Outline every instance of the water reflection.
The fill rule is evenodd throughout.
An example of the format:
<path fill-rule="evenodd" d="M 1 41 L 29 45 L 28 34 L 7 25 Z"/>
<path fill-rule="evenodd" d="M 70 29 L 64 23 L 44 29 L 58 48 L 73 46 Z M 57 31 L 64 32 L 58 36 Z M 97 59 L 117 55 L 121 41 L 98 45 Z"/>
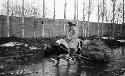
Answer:
<path fill-rule="evenodd" d="M 55 76 L 60 76 L 60 70 L 58 66 L 57 67 L 57 75 Z"/>
<path fill-rule="evenodd" d="M 66 70 L 66 76 L 69 76 L 69 68 L 70 70 L 69 65 Z"/>
<path fill-rule="evenodd" d="M 23 76 L 114 76 L 111 72 L 107 72 L 101 69 L 91 68 L 92 67 L 83 66 L 83 64 L 79 64 L 75 62 L 71 61 L 71 65 L 69 67 L 65 61 L 60 62 L 59 66 L 58 67 L 54 65 L 56 64 L 50 59 L 46 59 L 41 62 L 37 64 L 31 65 L 26 68 L 25 69 L 23 72 L 24 73 Z M 34 71 L 35 68 L 35 73 Z"/>
<path fill-rule="evenodd" d="M 56 66 L 57 70 L 56 68 L 57 72 L 56 70 L 56 76 L 76 76 L 77 67 L 76 64 L 71 64 L 73 65 L 68 66 L 68 63 L 64 64 L 65 63 L 60 63 L 60 64 L 57 68 Z"/>

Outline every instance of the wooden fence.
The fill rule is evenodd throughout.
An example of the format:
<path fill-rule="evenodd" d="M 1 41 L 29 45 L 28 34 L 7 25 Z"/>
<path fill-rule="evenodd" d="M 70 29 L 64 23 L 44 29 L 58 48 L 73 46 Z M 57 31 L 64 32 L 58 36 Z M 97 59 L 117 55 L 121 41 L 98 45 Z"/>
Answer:
<path fill-rule="evenodd" d="M 44 35 L 45 37 L 49 37 L 61 35 L 66 35 L 66 32 L 64 32 L 64 20 L 62 19 L 56 19 L 55 21 L 55 25 L 53 26 L 53 20 L 48 18 L 47 18 L 44 20 L 40 18 L 37 18 L 35 19 L 31 17 L 25 17 L 24 24 L 24 37 L 40 37 L 42 36 L 43 28 L 43 24 L 44 26 Z M 10 16 L 10 31 L 9 29 L 10 33 L 10 36 L 14 36 L 21 37 L 22 33 L 21 32 L 22 26 L 21 21 L 21 17 Z M 93 35 L 97 35 L 101 36 L 102 32 L 101 33 L 102 29 L 102 25 L 100 22 L 98 27 L 98 23 L 94 23 L 90 22 L 90 24 L 89 28 L 90 28 L 89 32 L 89 36 Z M 3 15 L 1 15 L 0 18 L 0 37 L 7 37 L 7 17 Z M 88 30 L 87 29 L 88 25 L 87 27 L 87 22 L 85 22 L 79 21 L 79 26 L 78 24 L 80 34 L 78 35 L 86 36 L 88 33 L 87 34 Z M 114 31 L 115 37 L 116 37 L 120 35 L 125 36 L 124 31 L 125 27 L 120 24 L 115 24 L 115 33 Z M 112 26 L 114 26 L 110 23 L 104 23 L 103 26 L 103 35 L 111 35 L 112 33 Z M 120 29 L 121 25 L 123 29 L 123 31 L 124 32 L 120 33 Z M 67 24 L 68 20 L 67 22 L 66 20 L 66 26 Z M 54 30 L 53 32 L 52 27 Z"/>

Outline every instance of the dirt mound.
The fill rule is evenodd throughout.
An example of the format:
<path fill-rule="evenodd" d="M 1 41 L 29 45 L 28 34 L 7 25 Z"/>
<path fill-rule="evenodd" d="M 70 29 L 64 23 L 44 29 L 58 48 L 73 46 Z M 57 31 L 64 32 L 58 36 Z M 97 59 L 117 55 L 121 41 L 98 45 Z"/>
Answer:
<path fill-rule="evenodd" d="M 37 38 L 22 38 L 16 37 L 12 36 L 14 37 L 4 37 L 0 38 L 0 63 L 1 61 L 0 66 L 0 72 L 1 70 L 0 74 L 3 73 L 7 73 L 9 71 L 19 68 L 20 66 L 24 66 L 34 63 L 39 62 L 45 57 L 44 54 L 44 50 L 45 44 L 49 45 L 54 44 L 57 39 L 59 39 L 59 37 L 45 38 L 41 37 Z"/>
<path fill-rule="evenodd" d="M 0 63 L 1 61 L 0 66 L 0 71 L 1 71 L 0 73 L 4 73 L 15 69 L 18 68 L 20 68 L 20 66 L 24 66 L 28 65 L 32 63 L 39 62 L 43 59 L 41 58 L 44 58 L 44 54 L 43 50 L 45 42 L 46 43 L 51 43 L 51 40 L 47 39 L 37 38 L 26 38 L 10 37 L 3 37 L 5 38 L 0 38 Z"/>

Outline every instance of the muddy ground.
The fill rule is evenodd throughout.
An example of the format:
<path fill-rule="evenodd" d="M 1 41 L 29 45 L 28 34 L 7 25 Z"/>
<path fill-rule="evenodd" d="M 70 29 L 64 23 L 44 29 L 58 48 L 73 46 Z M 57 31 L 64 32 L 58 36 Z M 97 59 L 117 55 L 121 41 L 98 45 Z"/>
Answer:
<path fill-rule="evenodd" d="M 83 60 L 81 63 L 76 62 L 78 61 L 70 60 L 71 65 L 69 66 L 68 66 L 66 61 L 65 58 L 62 58 L 58 67 L 56 66 L 55 66 L 57 62 L 56 63 L 56 58 L 52 56 L 47 58 L 46 59 L 43 52 L 44 44 L 51 44 L 55 42 L 55 41 L 60 38 L 38 38 L 36 39 L 32 38 L 28 38 L 24 39 L 15 37 L 12 37 L 8 38 L 0 38 L 0 76 L 123 76 L 125 75 L 125 71 L 124 49 L 125 51 L 124 46 L 116 46 L 113 42 L 114 47 L 117 47 L 113 49 L 112 50 L 114 54 L 115 59 L 112 64 L 106 65 L 109 67 L 97 68 L 96 67 L 97 65 L 94 67 L 89 66 L 85 65 Z M 110 44 L 108 45 L 111 45 L 111 41 Z M 122 45 L 121 43 L 120 45 Z"/>

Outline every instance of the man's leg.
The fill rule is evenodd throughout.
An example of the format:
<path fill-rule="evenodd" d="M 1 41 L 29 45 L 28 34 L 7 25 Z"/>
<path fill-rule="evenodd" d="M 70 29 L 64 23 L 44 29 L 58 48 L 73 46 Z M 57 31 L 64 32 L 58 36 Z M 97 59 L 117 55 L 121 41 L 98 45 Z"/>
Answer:
<path fill-rule="evenodd" d="M 58 67 L 60 59 L 60 56 L 57 57 L 57 62 L 56 66 Z"/>
<path fill-rule="evenodd" d="M 67 51 L 69 52 L 66 56 L 66 59 L 69 67 L 70 64 L 69 61 L 70 55 L 70 49 Z"/>

